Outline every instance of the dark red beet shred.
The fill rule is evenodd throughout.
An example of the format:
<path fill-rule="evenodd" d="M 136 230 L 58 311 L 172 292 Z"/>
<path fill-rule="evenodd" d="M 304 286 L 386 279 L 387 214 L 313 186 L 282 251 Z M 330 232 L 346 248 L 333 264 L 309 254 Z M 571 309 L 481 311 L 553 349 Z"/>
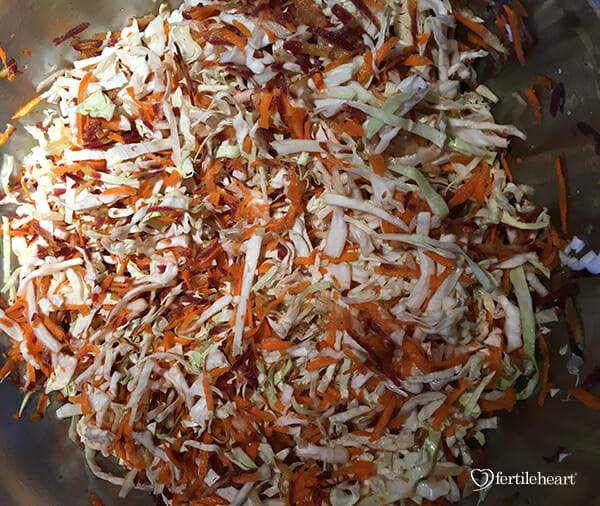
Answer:
<path fill-rule="evenodd" d="M 64 34 L 58 37 L 53 40 L 55 46 L 59 45 L 65 41 L 77 35 L 87 29 L 90 25 L 90 23 L 81 23 Z"/>
<path fill-rule="evenodd" d="M 564 112 L 565 99 L 565 89 L 563 84 L 560 83 L 553 87 L 551 94 L 550 111 L 553 118 L 557 115 L 558 111 Z"/>

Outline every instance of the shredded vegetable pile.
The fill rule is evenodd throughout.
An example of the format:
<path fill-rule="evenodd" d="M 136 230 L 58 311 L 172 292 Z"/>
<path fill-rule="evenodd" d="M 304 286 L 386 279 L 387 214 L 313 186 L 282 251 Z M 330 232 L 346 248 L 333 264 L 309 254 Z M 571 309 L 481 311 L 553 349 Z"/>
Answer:
<path fill-rule="evenodd" d="M 510 137 L 526 138 L 516 127 L 496 123 L 490 110 L 499 98 L 477 81 L 472 62 L 487 55 L 507 55 L 508 49 L 473 13 L 446 0 L 391 1 L 187 2 L 179 9 L 134 20 L 128 28 L 81 43 L 82 58 L 44 83 L 47 89 L 20 113 L 45 106 L 44 121 L 26 128 L 36 141 L 11 184 L 12 158 L 4 159 L 4 202 L 19 204 L 15 216 L 2 221 L 6 303 L 0 311 L 0 327 L 14 343 L 0 376 L 15 375 L 29 397 L 43 388 L 37 407 L 41 415 L 51 398 L 59 401 L 58 417 L 70 419 L 72 433 L 83 445 L 91 471 L 127 492 L 133 488 L 150 490 L 171 504 L 394 504 L 404 499 L 457 501 L 472 489 L 468 479 L 474 445 L 484 445 L 484 430 L 497 428 L 496 413 L 533 394 L 541 382 L 541 401 L 549 388 L 546 367 L 537 368 L 536 343 L 546 355 L 544 324 L 557 318 L 553 309 L 535 311 L 532 294 L 546 295 L 543 279 L 558 262 L 558 248 L 566 246 L 549 223 L 549 214 L 526 199 L 529 188 L 513 183 L 505 156 Z M 120 471 L 109 470 L 103 456 L 116 460 Z"/>

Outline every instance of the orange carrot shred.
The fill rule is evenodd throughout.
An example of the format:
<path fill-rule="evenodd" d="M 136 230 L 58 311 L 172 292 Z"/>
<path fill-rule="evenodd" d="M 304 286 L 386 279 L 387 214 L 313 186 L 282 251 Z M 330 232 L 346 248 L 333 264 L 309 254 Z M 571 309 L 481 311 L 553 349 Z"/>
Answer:
<path fill-rule="evenodd" d="M 11 119 L 18 119 L 23 117 L 28 114 L 41 102 L 42 98 L 41 96 L 37 96 L 19 109 L 18 111 L 14 113 Z"/>
<path fill-rule="evenodd" d="M 481 24 L 476 22 L 461 14 L 457 11 L 453 11 L 453 15 L 460 23 L 479 36 L 483 39 L 488 32 L 486 28 Z"/>
<path fill-rule="evenodd" d="M 232 43 L 240 49 L 240 51 L 244 52 L 246 47 L 246 42 L 243 38 L 231 31 L 226 29 L 219 29 L 219 36 Z"/>
<path fill-rule="evenodd" d="M 568 195 L 566 177 L 564 167 L 562 162 L 562 158 L 559 156 L 554 159 L 559 188 L 559 202 L 561 225 L 563 234 L 567 235 L 568 225 Z"/>
<path fill-rule="evenodd" d="M 548 90 L 552 90 L 552 89 L 554 85 L 551 79 L 544 75 L 540 74 L 536 74 L 535 76 L 536 80 L 540 85 Z"/>
<path fill-rule="evenodd" d="M 269 128 L 270 108 L 273 97 L 273 93 L 265 93 L 262 97 L 260 103 L 260 118 L 258 124 L 259 128 L 267 129 Z"/>
<path fill-rule="evenodd" d="M 433 64 L 432 60 L 426 57 L 418 55 L 419 54 L 412 54 L 404 61 L 405 65 L 410 66 L 424 66 L 431 65 Z"/>
<path fill-rule="evenodd" d="M 590 409 L 596 411 L 600 411 L 600 397 L 597 396 L 587 391 L 580 387 L 576 386 L 569 389 L 569 394 L 581 402 L 585 405 Z"/>
<path fill-rule="evenodd" d="M 80 82 L 78 89 L 78 94 L 77 96 L 78 104 L 81 104 L 84 100 L 88 84 L 93 75 L 90 71 L 84 75 L 84 76 Z"/>
<path fill-rule="evenodd" d="M 136 195 L 137 192 L 135 188 L 127 186 L 119 186 L 117 187 L 108 188 L 102 192 L 102 195 Z"/>
<path fill-rule="evenodd" d="M 243 34 L 248 38 L 252 38 L 252 34 L 250 30 L 244 25 L 241 22 L 234 19 L 233 21 L 232 19 L 232 24 Z"/>
<path fill-rule="evenodd" d="M 380 176 L 386 172 L 386 168 L 384 156 L 381 154 L 373 154 L 369 156 L 369 160 L 374 173 Z"/>
<path fill-rule="evenodd" d="M 519 17 L 508 5 L 504 4 L 503 7 L 507 15 L 508 19 L 508 23 L 510 27 L 511 32 L 516 55 L 518 60 L 520 64 L 524 66 L 526 64 L 525 59 L 520 30 L 521 21 Z"/>
<path fill-rule="evenodd" d="M 524 92 L 532 111 L 536 123 L 541 123 L 543 119 L 542 114 L 542 110 L 540 101 L 534 88 L 532 87 L 527 87 Z"/>
<path fill-rule="evenodd" d="M 7 64 L 6 55 L 6 53 L 4 49 L 0 43 L 0 60 L 1 60 L 4 67 L 3 72 L 10 82 L 14 81 L 15 77 L 16 77 L 14 73 L 9 71 Z"/>
<path fill-rule="evenodd" d="M 543 406 L 545 402 L 549 389 L 549 376 L 550 360 L 548 346 L 544 336 L 540 334 L 538 338 L 539 345 L 540 351 L 542 355 L 542 362 L 540 382 L 540 390 L 537 402 L 539 406 Z"/>
<path fill-rule="evenodd" d="M 502 410 L 506 410 L 510 412 L 514 406 L 516 402 L 516 392 L 514 388 L 508 388 L 505 392 L 504 396 L 499 399 L 495 401 L 480 400 L 479 405 L 482 411 L 490 412 Z"/>
<path fill-rule="evenodd" d="M 380 48 L 376 53 L 375 58 L 375 65 L 378 67 L 388 54 L 394 47 L 398 41 L 398 37 L 392 37 L 386 41 Z"/>
<path fill-rule="evenodd" d="M 0 146 L 7 142 L 10 137 L 14 132 L 16 129 L 13 125 L 9 124 L 7 124 L 6 130 L 1 134 L 0 135 Z"/>
<path fill-rule="evenodd" d="M 90 498 L 91 506 L 104 506 L 104 504 L 95 494 L 93 489 L 90 489 L 89 495 L 90 493 Z"/>
<path fill-rule="evenodd" d="M 369 439 L 371 442 L 378 440 L 382 435 L 391 418 L 393 413 L 396 408 L 397 402 L 393 393 L 389 392 L 392 394 L 387 396 L 386 400 L 385 407 Z"/>
<path fill-rule="evenodd" d="M 357 80 L 361 83 L 365 81 L 373 72 L 373 54 L 369 49 L 365 53 L 363 63 L 360 68 L 358 74 Z"/>

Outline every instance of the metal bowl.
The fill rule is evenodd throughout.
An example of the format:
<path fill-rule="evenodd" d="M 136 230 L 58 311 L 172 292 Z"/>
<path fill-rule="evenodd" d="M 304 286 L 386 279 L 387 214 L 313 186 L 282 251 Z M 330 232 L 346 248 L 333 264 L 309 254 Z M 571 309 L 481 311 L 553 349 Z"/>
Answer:
<path fill-rule="evenodd" d="M 558 191 L 553 164 L 554 156 L 565 155 L 570 193 L 570 232 L 588 240 L 597 251 L 600 247 L 600 237 L 594 233 L 600 222 L 600 160 L 591 141 L 578 131 L 577 123 L 583 121 L 600 129 L 600 26 L 596 14 L 600 12 L 600 0 L 545 1 L 529 2 L 530 12 L 529 22 L 536 44 L 529 49 L 527 67 L 513 63 L 496 72 L 484 64 L 480 70 L 488 85 L 503 98 L 495 112 L 500 122 L 512 122 L 528 133 L 528 141 L 514 141 L 512 155 L 523 159 L 523 163 L 515 166 L 516 179 L 536 188 L 536 202 L 549 208 L 554 218 L 558 218 Z M 576 402 L 563 402 L 568 387 L 573 385 L 575 379 L 566 372 L 566 357 L 557 352 L 567 341 L 566 327 L 560 322 L 549 337 L 552 382 L 564 389 L 540 409 L 533 400 L 518 404 L 511 413 L 501 417 L 500 429 L 488 434 L 486 467 L 505 474 L 523 472 L 561 475 L 576 473 L 576 486 L 496 486 L 485 500 L 488 505 L 527 505 L 600 504 L 596 483 L 600 459 L 600 427 L 598 415 Z M 125 499 L 120 499 L 116 488 L 94 478 L 84 462 L 80 447 L 67 439 L 68 425 L 56 419 L 51 408 L 42 422 L 33 423 L 25 416 L 17 422 L 11 416 L 20 407 L 21 395 L 17 388 L 5 381 L 0 387 L 0 504 L 27 506 L 81 505 L 89 501 L 89 490 L 93 489 L 106 506 L 138 506 L 155 504 L 155 500 L 146 494 L 134 491 Z M 35 87 L 45 76 L 66 65 L 76 54 L 65 44 L 55 49 L 51 40 L 81 22 L 91 22 L 89 33 L 118 29 L 132 16 L 145 14 L 152 6 L 145 0 L 105 0 L 101 2 L 56 0 L 3 0 L 0 22 L 0 40 L 8 55 L 16 58 L 23 73 L 15 82 L 0 81 L 0 125 L 4 125 L 16 109 L 35 95 Z M 536 125 L 528 107 L 513 96 L 533 84 L 535 73 L 545 74 L 566 87 L 565 111 L 553 119 L 547 112 L 546 99 L 544 124 Z M 597 278 L 582 277 L 577 281 L 580 291 L 577 301 L 586 334 L 584 375 L 600 362 L 599 337 L 594 333 L 600 326 L 600 314 L 595 307 L 600 297 L 600 283 Z M 32 145 L 23 134 L 16 134 L 0 151 L 22 154 Z M 551 458 L 560 448 L 571 455 L 560 463 Z M 469 498 L 464 504 L 474 504 L 476 498 Z M 21 51 L 31 49 L 31 57 Z"/>

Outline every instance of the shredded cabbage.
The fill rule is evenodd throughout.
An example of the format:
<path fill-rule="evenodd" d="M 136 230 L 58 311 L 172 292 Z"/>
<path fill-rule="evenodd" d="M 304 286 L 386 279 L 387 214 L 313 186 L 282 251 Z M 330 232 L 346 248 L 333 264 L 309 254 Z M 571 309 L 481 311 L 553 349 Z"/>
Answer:
<path fill-rule="evenodd" d="M 101 90 L 97 90 L 81 103 L 77 109 L 77 112 L 83 115 L 88 115 L 94 118 L 102 118 L 108 121 L 113 117 L 116 107 L 116 106 Z"/>

